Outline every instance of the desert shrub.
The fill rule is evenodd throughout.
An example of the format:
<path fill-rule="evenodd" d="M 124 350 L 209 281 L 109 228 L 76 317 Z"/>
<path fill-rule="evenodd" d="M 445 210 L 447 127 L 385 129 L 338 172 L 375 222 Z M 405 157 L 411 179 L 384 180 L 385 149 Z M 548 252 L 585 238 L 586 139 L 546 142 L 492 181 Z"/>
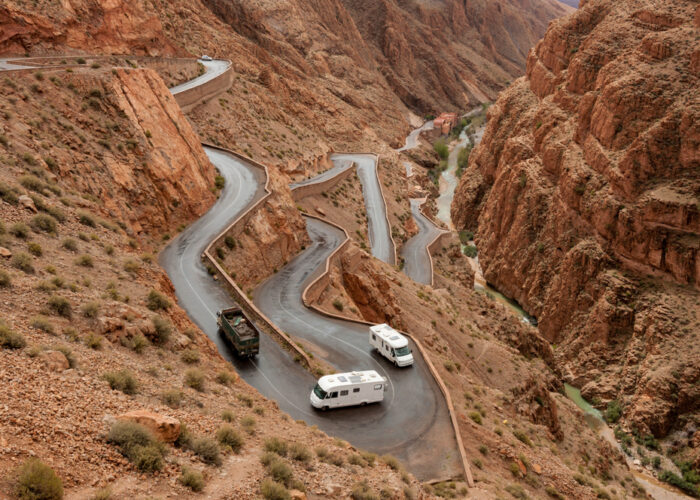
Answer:
<path fill-rule="evenodd" d="M 197 364 L 200 360 L 200 356 L 198 351 L 194 349 L 187 349 L 182 352 L 181 356 L 181 360 L 187 364 Z"/>
<path fill-rule="evenodd" d="M 124 421 L 117 421 L 111 428 L 107 438 L 108 443 L 114 444 L 120 448 L 121 453 L 125 456 L 142 472 L 153 472 L 163 469 L 163 455 L 165 451 L 164 447 L 147 428 L 134 422 Z"/>
<path fill-rule="evenodd" d="M 224 177 L 220 175 L 216 175 L 215 178 L 215 188 L 219 190 L 224 188 L 225 184 L 225 179 Z"/>
<path fill-rule="evenodd" d="M 43 254 L 43 250 L 40 244 L 39 244 L 35 242 L 30 242 L 28 245 L 28 252 L 37 257 L 41 257 Z"/>
<path fill-rule="evenodd" d="M 483 455 L 485 456 L 488 455 L 488 451 L 489 451 L 487 446 L 483 445 L 482 444 L 479 448 L 479 452 Z"/>
<path fill-rule="evenodd" d="M 604 416 L 605 420 L 609 423 L 615 423 L 619 420 L 622 415 L 622 408 L 618 400 L 611 400 L 608 404 Z"/>
<path fill-rule="evenodd" d="M 140 263 L 137 261 L 133 259 L 129 259 L 125 261 L 124 265 L 124 269 L 126 272 L 133 273 L 137 273 L 140 269 Z"/>
<path fill-rule="evenodd" d="M 362 481 L 355 484 L 352 489 L 350 496 L 353 500 L 379 500 L 379 495 L 375 493 L 365 481 Z"/>
<path fill-rule="evenodd" d="M 95 218 L 92 214 L 82 211 L 78 213 L 78 222 L 83 225 L 90 227 L 96 227 L 96 220 Z"/>
<path fill-rule="evenodd" d="M 333 305 L 335 309 L 339 311 L 343 311 L 344 305 L 343 307 L 343 303 L 339 300 L 337 299 L 333 301 Z"/>
<path fill-rule="evenodd" d="M 401 469 L 401 465 L 399 461 L 396 457 L 386 454 L 388 455 L 384 455 L 380 458 L 382 462 L 388 466 L 393 470 L 397 471 Z"/>
<path fill-rule="evenodd" d="M 362 458 L 369 467 L 373 466 L 376 460 L 377 456 L 375 453 L 365 451 L 361 451 L 360 454 Z"/>
<path fill-rule="evenodd" d="M 280 456 L 286 456 L 288 449 L 288 443 L 276 437 L 265 439 L 263 449 L 267 451 L 275 453 Z"/>
<path fill-rule="evenodd" d="M 84 304 L 81 308 L 81 312 L 84 317 L 89 318 L 97 318 L 99 311 L 99 304 L 96 302 L 89 302 Z"/>
<path fill-rule="evenodd" d="M 200 437 L 193 439 L 191 446 L 192 450 L 204 463 L 214 465 L 220 465 L 222 460 L 221 459 L 219 446 L 216 441 L 206 437 Z"/>
<path fill-rule="evenodd" d="M 690 495 L 694 497 L 700 496 L 700 489 L 696 485 L 689 481 L 688 481 L 686 477 L 682 477 L 675 473 L 671 471 L 667 470 L 663 470 L 659 475 L 660 480 L 675 486 L 684 491 Z"/>
<path fill-rule="evenodd" d="M 130 345 L 131 349 L 138 354 L 141 354 L 145 350 L 149 343 L 145 336 L 141 334 L 136 334 L 132 339 Z"/>
<path fill-rule="evenodd" d="M 180 433 L 174 443 L 173 443 L 176 447 L 184 449 L 191 449 L 194 438 L 191 432 L 187 426 L 185 422 L 180 422 Z"/>
<path fill-rule="evenodd" d="M 269 466 L 269 472 L 273 479 L 278 482 L 287 485 L 289 485 L 293 477 L 293 470 L 288 464 L 281 460 L 277 459 L 272 461 Z"/>
<path fill-rule="evenodd" d="M 472 462 L 477 468 L 482 469 L 483 467 L 483 463 L 481 459 L 477 458 L 476 458 L 472 460 Z"/>
<path fill-rule="evenodd" d="M 57 226 L 57 221 L 51 216 L 47 214 L 38 214 L 32 218 L 30 224 L 33 229 L 38 232 L 55 233 Z"/>
<path fill-rule="evenodd" d="M 233 249 L 236 245 L 236 241 L 233 237 L 229 236 L 226 236 L 224 240 L 225 245 L 230 249 Z"/>
<path fill-rule="evenodd" d="M 30 325 L 34 328 L 52 334 L 54 331 L 53 325 L 49 319 L 43 316 L 34 316 L 30 322 Z"/>
<path fill-rule="evenodd" d="M 22 239 L 26 239 L 29 235 L 29 228 L 26 224 L 20 223 L 15 223 L 9 228 L 8 232 L 17 238 Z"/>
<path fill-rule="evenodd" d="M 230 447 L 234 452 L 238 453 L 241 449 L 243 445 L 244 441 L 243 437 L 230 425 L 223 425 L 217 430 L 216 437 L 221 445 Z"/>
<path fill-rule="evenodd" d="M 78 265 L 84 267 L 90 268 L 94 267 L 94 262 L 91 256 L 87 254 L 84 254 L 77 258 L 75 262 L 77 266 Z"/>
<path fill-rule="evenodd" d="M 470 258 L 474 258 L 477 256 L 478 252 L 476 246 L 472 245 L 466 245 L 463 252 L 465 256 L 469 257 Z"/>
<path fill-rule="evenodd" d="M 364 462 L 359 454 L 354 453 L 350 455 L 348 459 L 348 463 L 352 465 L 361 466 L 365 463 Z"/>
<path fill-rule="evenodd" d="M 20 252 L 20 253 L 14 255 L 11 262 L 12 266 L 28 274 L 33 274 L 35 271 L 33 264 L 32 257 L 25 253 Z"/>
<path fill-rule="evenodd" d="M 476 412 L 472 412 L 469 414 L 469 418 L 476 423 L 480 425 L 482 424 L 482 419 L 480 413 Z"/>
<path fill-rule="evenodd" d="M 184 397 L 184 393 L 180 390 L 176 389 L 170 389 L 165 391 L 161 395 L 161 401 L 166 405 L 174 409 L 180 407 L 182 403 Z"/>
<path fill-rule="evenodd" d="M 192 388 L 202 393 L 205 389 L 205 379 L 204 375 L 200 370 L 196 369 L 190 369 L 185 372 L 184 382 L 187 386 Z"/>
<path fill-rule="evenodd" d="M 49 299 L 48 304 L 51 310 L 58 315 L 69 319 L 72 315 L 72 307 L 69 301 L 64 297 L 56 295 L 52 295 Z"/>
<path fill-rule="evenodd" d="M 234 382 L 235 382 L 235 376 L 230 373 L 231 372 L 226 371 L 222 371 L 218 373 L 216 377 L 216 381 L 221 384 L 227 386 Z"/>
<path fill-rule="evenodd" d="M 235 417 L 234 413 L 230 410 L 224 410 L 221 414 L 221 419 L 229 423 L 234 421 Z"/>
<path fill-rule="evenodd" d="M 565 500 L 566 497 L 553 487 L 549 486 L 545 488 L 545 493 L 546 491 L 547 495 L 558 500 Z"/>
<path fill-rule="evenodd" d="M 203 490 L 205 483 L 204 478 L 201 472 L 187 467 L 183 467 L 182 473 L 178 480 L 182 485 L 186 487 L 195 492 L 199 492 Z"/>
<path fill-rule="evenodd" d="M 505 487 L 506 491 L 511 494 L 511 496 L 517 499 L 527 499 L 528 497 L 525 491 L 521 486 L 512 484 Z"/>
<path fill-rule="evenodd" d="M 170 308 L 172 304 L 168 298 L 163 294 L 159 292 L 154 289 L 152 289 L 147 296 L 147 300 L 146 304 L 149 309 L 153 311 L 162 310 L 166 310 Z"/>
<path fill-rule="evenodd" d="M 327 457 L 329 452 L 327 448 L 323 447 L 318 447 L 314 450 L 318 458 L 323 459 Z"/>
<path fill-rule="evenodd" d="M 530 439 L 523 431 L 516 429 L 514 430 L 513 431 L 513 435 L 519 440 L 528 446 L 532 447 L 533 445 L 532 441 Z"/>
<path fill-rule="evenodd" d="M 154 336 L 153 341 L 155 344 L 162 345 L 166 343 L 169 339 L 171 335 L 173 327 L 171 323 L 167 320 L 160 316 L 152 316 L 152 323 L 154 327 Z"/>
<path fill-rule="evenodd" d="M 66 238 L 62 243 L 62 247 L 65 249 L 69 251 L 76 252 L 78 249 L 77 243 L 74 239 L 70 238 Z"/>
<path fill-rule="evenodd" d="M 0 270 L 0 288 L 7 288 L 11 287 L 12 282 L 10 274 L 3 270 Z"/>
<path fill-rule="evenodd" d="M 96 491 L 91 498 L 91 500 L 110 500 L 112 497 L 112 492 L 111 487 L 107 486 Z"/>
<path fill-rule="evenodd" d="M 111 389 L 120 391 L 126 394 L 131 395 L 136 394 L 138 387 L 138 381 L 129 370 L 123 369 L 123 370 L 107 372 L 103 376 L 108 383 Z"/>
<path fill-rule="evenodd" d="M 92 349 L 97 350 L 101 349 L 102 345 L 102 337 L 94 332 L 90 332 L 85 336 L 84 341 L 85 345 Z"/>
<path fill-rule="evenodd" d="M 310 462 L 312 458 L 312 455 L 310 451 L 304 444 L 297 442 L 292 442 L 289 447 L 289 456 L 294 460 L 306 463 Z"/>
<path fill-rule="evenodd" d="M 40 179 L 34 175 L 24 175 L 18 179 L 20 184 L 27 189 L 38 193 L 43 194 L 46 186 L 44 182 Z M 34 158 L 30 156 L 26 156 L 23 158 L 31 158 L 32 162 L 34 161 Z"/>
<path fill-rule="evenodd" d="M 338 467 L 342 467 L 345 461 L 344 457 L 342 454 L 335 452 L 331 453 L 330 453 L 322 460 L 325 462 L 334 465 Z"/>
<path fill-rule="evenodd" d="M 249 434 L 253 434 L 255 431 L 256 422 L 254 417 L 250 416 L 246 416 L 241 419 L 241 425 Z"/>
<path fill-rule="evenodd" d="M 0 183 L 0 199 L 1 199 L 9 204 L 13 205 L 17 205 L 18 199 L 17 193 L 15 189 L 5 184 Z"/>
<path fill-rule="evenodd" d="M 269 478 L 267 478 L 262 481 L 261 486 L 261 494 L 265 500 L 290 500 L 291 497 L 285 486 Z"/>
<path fill-rule="evenodd" d="M 62 481 L 50 467 L 39 460 L 35 458 L 30 458 L 20 467 L 18 478 L 15 487 L 15 495 L 22 500 L 59 500 L 63 498 L 63 488 Z"/>
<path fill-rule="evenodd" d="M 26 341 L 22 335 L 22 334 L 16 332 L 7 324 L 0 319 L 0 347 L 4 349 L 20 349 L 26 347 Z"/>

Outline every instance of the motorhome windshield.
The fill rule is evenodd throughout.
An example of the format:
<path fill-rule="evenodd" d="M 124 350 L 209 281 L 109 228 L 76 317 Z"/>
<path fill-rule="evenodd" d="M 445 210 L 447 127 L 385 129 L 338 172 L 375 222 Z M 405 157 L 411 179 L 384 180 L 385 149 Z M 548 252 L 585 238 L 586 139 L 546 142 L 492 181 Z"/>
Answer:
<path fill-rule="evenodd" d="M 320 399 L 324 399 L 326 397 L 327 393 L 327 392 L 323 390 L 317 383 L 313 390 L 314 394 Z"/>
<path fill-rule="evenodd" d="M 397 357 L 405 356 L 411 353 L 410 349 L 406 346 L 405 346 L 403 347 L 402 347 L 395 349 L 395 353 Z"/>

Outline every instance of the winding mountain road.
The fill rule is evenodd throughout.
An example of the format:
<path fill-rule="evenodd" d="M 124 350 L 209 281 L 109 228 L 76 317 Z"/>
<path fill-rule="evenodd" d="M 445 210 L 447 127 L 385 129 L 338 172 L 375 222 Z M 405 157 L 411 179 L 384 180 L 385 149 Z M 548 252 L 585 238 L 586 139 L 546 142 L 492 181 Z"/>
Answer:
<path fill-rule="evenodd" d="M 357 165 L 357 173 L 362 185 L 368 224 L 368 235 L 370 243 L 371 252 L 373 256 L 391 265 L 395 264 L 395 249 L 387 216 L 386 207 L 376 170 L 377 166 L 377 157 L 371 154 L 357 153 L 338 153 L 331 156 L 331 160 L 335 163 L 339 162 L 352 161 Z"/>
<path fill-rule="evenodd" d="M 171 93 L 175 95 L 186 90 L 197 87 L 215 78 L 226 71 L 231 65 L 231 61 L 221 60 L 213 60 L 209 61 L 198 59 L 198 62 L 204 66 L 205 72 L 201 75 L 191 80 L 184 82 L 181 84 L 170 88 Z"/>
<path fill-rule="evenodd" d="M 407 241 L 402 248 L 401 254 L 404 259 L 404 271 L 406 275 L 415 281 L 423 284 L 432 285 L 433 277 L 433 272 L 428 247 L 436 237 L 440 235 L 443 231 L 437 227 L 421 212 L 420 208 L 425 199 L 410 199 L 412 215 L 419 229 L 418 233 Z"/>

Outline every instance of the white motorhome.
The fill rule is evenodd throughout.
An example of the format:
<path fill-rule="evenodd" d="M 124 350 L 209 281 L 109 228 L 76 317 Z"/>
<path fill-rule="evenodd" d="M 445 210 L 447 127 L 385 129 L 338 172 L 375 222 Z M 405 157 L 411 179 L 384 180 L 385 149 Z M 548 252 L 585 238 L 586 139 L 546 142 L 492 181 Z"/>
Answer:
<path fill-rule="evenodd" d="M 408 346 L 408 341 L 406 337 L 385 323 L 369 327 L 369 343 L 375 348 L 385 357 L 391 361 L 397 366 L 401 367 L 413 365 L 414 361 L 411 351 Z"/>
<path fill-rule="evenodd" d="M 375 370 L 368 370 L 322 376 L 313 389 L 310 396 L 311 405 L 316 408 L 324 410 L 340 407 L 359 405 L 363 406 L 370 403 L 379 402 L 383 400 L 388 380 L 381 376 Z"/>

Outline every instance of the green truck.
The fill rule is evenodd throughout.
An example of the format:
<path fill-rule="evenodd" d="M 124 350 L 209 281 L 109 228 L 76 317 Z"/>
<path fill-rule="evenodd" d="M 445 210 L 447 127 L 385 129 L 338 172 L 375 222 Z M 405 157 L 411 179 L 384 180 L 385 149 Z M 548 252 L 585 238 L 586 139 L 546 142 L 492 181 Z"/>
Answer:
<path fill-rule="evenodd" d="M 257 355 L 259 351 L 260 333 L 258 329 L 239 307 L 231 307 L 217 312 L 217 322 L 219 331 L 233 347 L 239 356 L 251 357 Z"/>

